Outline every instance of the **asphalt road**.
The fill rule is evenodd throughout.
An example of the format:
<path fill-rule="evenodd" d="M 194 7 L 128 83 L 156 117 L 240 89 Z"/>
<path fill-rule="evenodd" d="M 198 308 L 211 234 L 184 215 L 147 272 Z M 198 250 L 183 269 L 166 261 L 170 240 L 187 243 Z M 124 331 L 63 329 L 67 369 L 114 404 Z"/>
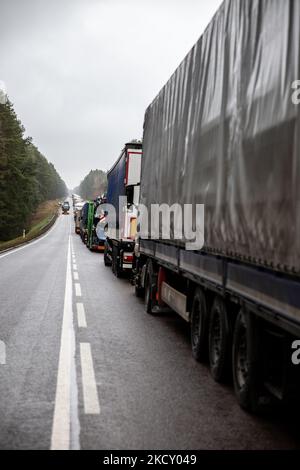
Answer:
<path fill-rule="evenodd" d="M 89 252 L 74 233 L 72 216 L 62 216 L 47 236 L 24 248 L 0 256 L 0 341 L 0 403 L 0 449 L 188 449 L 300 449 L 300 440 L 295 417 L 279 413 L 271 417 L 253 417 L 240 410 L 234 398 L 232 387 L 215 384 L 211 378 L 207 367 L 197 364 L 191 357 L 188 327 L 175 313 L 153 317 L 144 313 L 143 303 L 135 298 L 133 290 L 128 281 L 116 279 L 109 268 L 104 267 L 102 255 Z"/>

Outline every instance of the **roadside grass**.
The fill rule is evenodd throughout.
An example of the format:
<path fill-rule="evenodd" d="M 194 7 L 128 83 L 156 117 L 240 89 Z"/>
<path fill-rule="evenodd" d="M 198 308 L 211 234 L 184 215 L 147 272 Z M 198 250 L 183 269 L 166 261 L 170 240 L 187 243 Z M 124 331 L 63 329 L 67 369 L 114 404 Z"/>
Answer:
<path fill-rule="evenodd" d="M 40 204 L 36 212 L 32 217 L 30 224 L 30 229 L 26 233 L 25 239 L 22 235 L 20 237 L 4 242 L 0 242 L 0 252 L 7 249 L 15 247 L 23 243 L 31 240 L 42 234 L 44 229 L 45 229 L 58 212 L 58 206 L 59 200 L 55 200 L 51 201 L 47 201 Z"/>

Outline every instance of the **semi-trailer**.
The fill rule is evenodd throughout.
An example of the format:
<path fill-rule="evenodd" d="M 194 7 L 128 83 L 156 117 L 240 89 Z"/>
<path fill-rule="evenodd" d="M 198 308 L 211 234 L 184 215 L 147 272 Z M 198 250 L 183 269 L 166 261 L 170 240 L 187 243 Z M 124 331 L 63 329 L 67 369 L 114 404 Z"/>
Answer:
<path fill-rule="evenodd" d="M 108 184 L 107 195 L 107 205 L 108 209 L 106 231 L 106 237 L 104 253 L 104 262 L 106 266 L 112 266 L 113 273 L 118 277 L 125 273 L 130 274 L 132 271 L 133 253 L 135 244 L 137 211 L 137 207 L 139 199 L 141 163 L 142 153 L 142 142 L 135 140 L 126 143 L 119 157 L 107 175 Z M 122 205 L 122 198 L 126 198 L 125 205 Z"/>
<path fill-rule="evenodd" d="M 76 202 L 76 203 L 73 210 L 74 212 L 75 234 L 80 234 L 80 224 L 82 213 L 82 209 L 85 203 L 83 202 Z"/>
<path fill-rule="evenodd" d="M 81 239 L 84 244 L 87 244 L 88 234 L 87 232 L 88 220 L 92 215 L 93 211 L 93 203 L 90 201 L 86 201 L 83 206 L 81 211 L 80 228 L 80 235 Z"/>
<path fill-rule="evenodd" d="M 104 236 L 99 239 L 97 235 L 96 230 L 99 220 L 97 216 L 97 212 L 98 202 L 94 201 L 87 201 L 83 206 L 81 210 L 80 219 L 80 235 L 83 242 L 91 251 L 97 251 L 104 252 L 104 246 L 105 238 Z"/>
<path fill-rule="evenodd" d="M 299 398 L 300 369 L 292 362 L 293 346 L 300 335 L 300 130 L 299 107 L 292 102 L 292 84 L 300 75 L 300 2 L 295 0 L 260 1 L 225 0 L 202 36 L 145 112 L 140 203 L 150 214 L 153 207 L 159 207 L 162 215 L 170 207 L 169 225 L 171 235 L 166 239 L 161 226 L 154 240 L 151 231 L 151 217 L 141 221 L 135 251 L 136 258 L 134 272 L 136 295 L 144 295 L 146 312 L 153 315 L 168 306 L 190 324 L 192 354 L 198 362 L 208 360 L 212 376 L 218 383 L 232 377 L 237 401 L 244 409 L 255 411 L 269 403 L 290 401 Z M 180 207 L 204 205 L 204 246 L 200 249 L 187 249 L 190 239 L 184 236 L 184 223 L 175 226 L 174 204 Z"/>
<path fill-rule="evenodd" d="M 103 217 L 103 209 L 106 204 L 106 197 L 102 196 L 97 198 L 94 202 L 93 209 L 93 217 L 90 218 L 87 228 L 87 244 L 88 248 L 92 251 L 98 251 L 104 253 L 104 246 L 106 237 L 104 231 L 99 227 L 98 227 Z"/>

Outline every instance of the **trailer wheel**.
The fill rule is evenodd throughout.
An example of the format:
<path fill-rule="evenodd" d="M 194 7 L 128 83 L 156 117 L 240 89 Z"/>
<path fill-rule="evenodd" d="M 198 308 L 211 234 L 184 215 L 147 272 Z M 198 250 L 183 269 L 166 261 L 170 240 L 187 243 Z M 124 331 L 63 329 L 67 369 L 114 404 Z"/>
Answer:
<path fill-rule="evenodd" d="M 259 375 L 260 377 L 258 360 L 259 354 L 259 343 L 258 332 L 256 326 L 256 318 L 242 310 L 237 317 L 234 330 L 232 353 L 232 365 L 234 389 L 237 400 L 240 406 L 247 411 L 256 413 L 259 409 Z"/>
<path fill-rule="evenodd" d="M 144 288 L 139 286 L 136 283 L 135 286 L 135 296 L 138 298 L 144 298 L 145 294 L 145 290 Z"/>
<path fill-rule="evenodd" d="M 108 252 L 107 248 L 107 244 L 105 242 L 104 256 L 103 254 L 104 264 L 107 267 L 112 265 L 111 261 L 108 257 L 107 251 Z"/>
<path fill-rule="evenodd" d="M 205 294 L 201 288 L 197 288 L 195 292 L 193 302 L 191 316 L 191 338 L 192 352 L 193 356 L 196 360 L 200 362 L 204 362 L 207 358 L 208 348 L 208 342 L 207 319 L 208 317 L 207 312 L 207 302 Z"/>
<path fill-rule="evenodd" d="M 210 316 L 209 333 L 209 359 L 211 374 L 215 381 L 220 383 L 224 382 L 227 377 L 230 366 L 230 332 L 227 309 L 225 304 L 222 299 L 216 298 L 213 304 Z"/>
<path fill-rule="evenodd" d="M 156 304 L 155 298 L 156 288 L 156 279 L 154 273 L 152 261 L 150 260 L 147 264 L 145 279 L 145 309 L 148 314 L 152 314 L 153 313 L 153 309 Z"/>
<path fill-rule="evenodd" d="M 118 259 L 118 248 L 114 246 L 113 245 L 112 254 L 112 270 L 116 277 L 119 278 L 121 277 L 121 270 L 119 266 Z"/>

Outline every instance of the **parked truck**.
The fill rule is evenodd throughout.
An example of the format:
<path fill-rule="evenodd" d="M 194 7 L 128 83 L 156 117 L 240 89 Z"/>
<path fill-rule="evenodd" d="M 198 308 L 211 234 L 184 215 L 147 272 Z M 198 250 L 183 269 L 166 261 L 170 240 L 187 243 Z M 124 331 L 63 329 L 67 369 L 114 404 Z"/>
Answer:
<path fill-rule="evenodd" d="M 80 235 L 82 240 L 91 251 L 99 251 L 103 252 L 104 248 L 105 236 L 98 238 L 96 231 L 97 226 L 99 221 L 97 214 L 97 208 L 100 204 L 96 201 L 87 201 L 83 206 L 81 211 L 80 226 Z"/>
<path fill-rule="evenodd" d="M 74 207 L 75 209 L 76 204 L 80 203 L 82 202 L 82 198 L 78 195 L 76 194 L 72 194 L 73 209 Z"/>
<path fill-rule="evenodd" d="M 104 208 L 106 204 L 106 196 L 104 195 L 97 198 L 94 202 L 94 206 L 93 216 L 90 220 L 90 222 L 88 225 L 88 240 L 87 244 L 88 248 L 92 251 L 98 251 L 104 253 L 104 246 L 106 238 L 103 230 L 99 227 L 100 222 L 104 216 Z"/>
<path fill-rule="evenodd" d="M 82 209 L 85 203 L 83 202 L 76 202 L 76 203 L 73 210 L 74 210 L 74 214 L 75 232 L 76 234 L 80 234 L 80 226 L 82 214 Z"/>
<path fill-rule="evenodd" d="M 243 408 L 252 411 L 273 402 L 299 399 L 300 367 L 292 363 L 293 343 L 300 336 L 300 131 L 299 107 L 292 102 L 292 84 L 300 75 L 300 1 L 259 1 L 227 0 L 222 5 L 202 36 L 146 111 L 144 126 L 140 203 L 150 211 L 153 205 L 205 204 L 204 248 L 191 251 L 186 248 L 187 238 L 176 239 L 174 223 L 170 217 L 170 239 L 163 239 L 161 233 L 153 240 L 150 232 L 140 231 L 135 250 L 136 258 L 134 273 L 136 294 L 144 296 L 146 313 L 154 314 L 169 306 L 190 324 L 192 354 L 198 362 L 208 360 L 212 376 L 218 383 L 232 377 L 237 400 Z"/>
<path fill-rule="evenodd" d="M 114 208 L 114 212 L 115 220 L 113 224 L 108 223 L 107 228 L 104 255 L 104 262 L 106 266 L 112 266 L 113 273 L 118 277 L 125 273 L 130 273 L 132 269 L 133 254 L 135 242 L 137 213 L 137 207 L 139 199 L 140 178 L 142 151 L 142 143 L 136 140 L 126 143 L 117 161 L 108 173 L 107 204 Z M 120 205 L 120 198 L 127 198 L 125 206 Z M 111 216 L 108 208 L 108 221 Z"/>

